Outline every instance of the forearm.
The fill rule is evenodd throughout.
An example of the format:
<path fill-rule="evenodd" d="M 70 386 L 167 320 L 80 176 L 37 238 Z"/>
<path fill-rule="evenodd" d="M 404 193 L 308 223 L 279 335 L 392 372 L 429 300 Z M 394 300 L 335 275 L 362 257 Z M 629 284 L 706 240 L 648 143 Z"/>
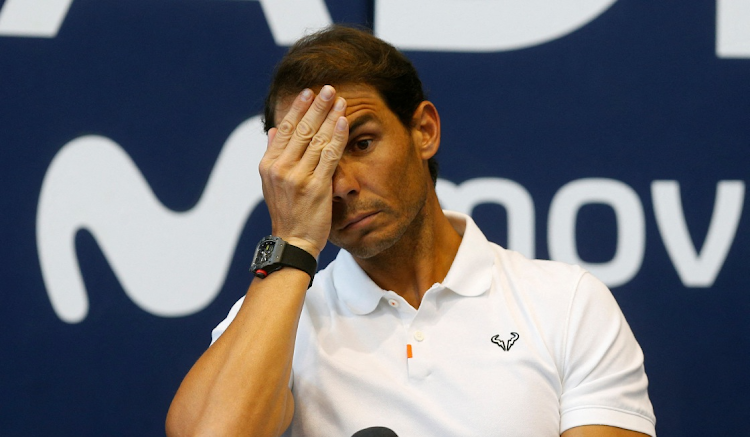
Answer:
<path fill-rule="evenodd" d="M 207 435 L 211 436 L 236 435 L 275 436 L 284 431 L 291 421 L 294 405 L 288 385 L 298 322 L 310 278 L 308 274 L 293 268 L 284 268 L 263 279 L 257 279 L 251 284 L 244 302 L 233 322 L 223 334 L 196 363 L 185 378 L 174 399 L 167 420 L 167 431 L 170 436 Z M 303 90 L 291 103 L 278 128 L 270 129 L 268 147 L 259 166 L 265 200 L 271 218 L 273 234 L 317 258 L 324 246 L 331 228 L 333 175 L 348 142 L 348 123 L 345 114 L 346 103 L 343 98 L 335 99 L 335 90 L 327 84 L 316 98 L 311 89 Z"/>
<path fill-rule="evenodd" d="M 251 285 L 240 311 L 225 332 L 198 360 L 183 381 L 172 403 L 167 420 L 168 435 L 237 435 L 278 436 L 289 424 L 293 411 L 293 403 L 288 385 L 297 327 L 304 298 L 310 278 L 304 272 L 286 267 L 262 280 L 256 279 Z"/>

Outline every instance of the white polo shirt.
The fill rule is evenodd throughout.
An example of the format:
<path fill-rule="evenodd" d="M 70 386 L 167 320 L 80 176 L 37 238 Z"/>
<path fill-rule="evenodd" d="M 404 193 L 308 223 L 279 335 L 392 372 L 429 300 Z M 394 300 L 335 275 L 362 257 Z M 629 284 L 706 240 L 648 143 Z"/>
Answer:
<path fill-rule="evenodd" d="M 463 239 L 445 281 L 433 285 L 425 294 L 417 311 L 395 292 L 380 289 L 356 263 L 350 254 L 342 250 L 330 266 L 318 273 L 307 294 L 300 321 L 293 363 L 294 420 L 284 436 L 349 436 L 367 427 L 382 426 L 393 429 L 400 437 L 425 436 L 558 436 L 568 428 L 590 424 L 610 425 L 655 435 L 655 419 L 647 391 L 648 382 L 643 367 L 643 354 L 608 287 L 579 267 L 551 261 L 531 260 L 487 241 L 472 219 L 464 214 L 445 213 Z M 228 316 L 212 333 L 213 341 L 221 335 L 239 310 L 244 297 L 233 307 Z"/>

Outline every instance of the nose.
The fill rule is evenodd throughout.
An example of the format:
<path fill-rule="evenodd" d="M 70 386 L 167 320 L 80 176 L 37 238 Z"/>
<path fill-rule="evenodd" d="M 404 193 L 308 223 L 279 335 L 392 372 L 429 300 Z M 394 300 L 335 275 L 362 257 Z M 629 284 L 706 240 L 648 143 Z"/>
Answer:
<path fill-rule="evenodd" d="M 332 181 L 333 197 L 334 202 L 344 200 L 348 197 L 355 195 L 359 192 L 360 188 L 357 176 L 357 171 L 353 166 L 349 165 L 342 159 L 339 163 L 334 173 Z"/>

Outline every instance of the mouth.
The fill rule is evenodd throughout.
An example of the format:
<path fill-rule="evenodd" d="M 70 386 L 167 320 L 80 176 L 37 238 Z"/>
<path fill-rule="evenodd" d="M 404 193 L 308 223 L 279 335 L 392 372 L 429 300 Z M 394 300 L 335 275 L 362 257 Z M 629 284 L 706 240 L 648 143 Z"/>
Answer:
<path fill-rule="evenodd" d="M 363 213 L 352 216 L 345 220 L 343 225 L 339 229 L 343 231 L 353 229 L 358 227 L 363 226 L 370 222 L 380 211 L 371 212 Z"/>

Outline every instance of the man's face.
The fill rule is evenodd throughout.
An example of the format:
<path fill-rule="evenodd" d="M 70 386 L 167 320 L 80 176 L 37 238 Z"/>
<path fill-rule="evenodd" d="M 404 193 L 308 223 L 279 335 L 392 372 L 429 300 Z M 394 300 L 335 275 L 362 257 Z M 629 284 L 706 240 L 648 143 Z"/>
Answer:
<path fill-rule="evenodd" d="M 424 206 L 432 183 L 428 170 L 414 139 L 414 132 L 405 128 L 375 90 L 368 86 L 360 85 L 336 86 L 337 95 L 347 100 L 346 116 L 350 127 L 348 145 L 333 176 L 333 193 L 332 220 L 329 241 L 361 259 L 371 258 L 396 244 L 407 231 Z M 276 118 L 280 120 L 284 113 L 278 114 Z"/>

